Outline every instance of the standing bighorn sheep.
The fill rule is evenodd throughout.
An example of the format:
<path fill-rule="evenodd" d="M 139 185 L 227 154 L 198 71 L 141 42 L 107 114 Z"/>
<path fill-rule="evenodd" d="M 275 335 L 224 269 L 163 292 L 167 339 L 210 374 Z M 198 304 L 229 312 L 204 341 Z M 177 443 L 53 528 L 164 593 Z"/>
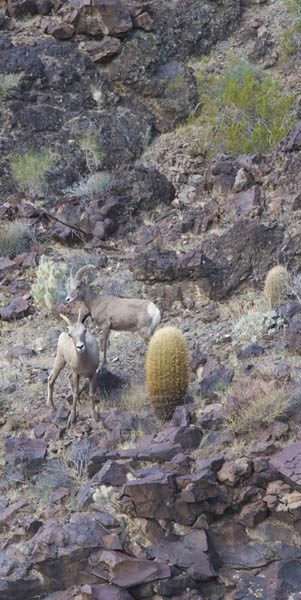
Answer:
<path fill-rule="evenodd" d="M 68 421 L 68 426 L 76 420 L 76 407 L 79 396 L 79 380 L 81 376 L 89 378 L 89 397 L 91 397 L 93 414 L 96 422 L 98 419 L 95 407 L 94 392 L 94 385 L 96 373 L 99 363 L 99 348 L 97 342 L 93 336 L 81 322 L 81 311 L 79 311 L 78 319 L 77 323 L 72 324 L 68 317 L 60 315 L 68 326 L 68 332 L 62 332 L 59 337 L 57 345 L 57 351 L 53 369 L 48 379 L 48 394 L 47 405 L 51 404 L 54 410 L 55 406 L 53 400 L 53 388 L 57 377 L 66 364 L 71 368 L 71 381 L 73 397 L 73 403 L 71 412 Z"/>
<path fill-rule="evenodd" d="M 143 339 L 145 343 L 147 343 L 161 319 L 160 309 L 150 300 L 123 298 L 111 295 L 98 295 L 93 292 L 90 286 L 82 280 L 84 272 L 96 266 L 92 265 L 85 265 L 78 270 L 74 277 L 71 274 L 67 284 L 68 295 L 65 301 L 69 303 L 76 300 L 81 300 L 85 305 L 89 312 L 85 317 L 90 316 L 102 329 L 101 349 L 103 352 L 103 365 L 107 364 L 107 346 L 109 335 L 111 330 L 120 331 L 133 331 L 138 332 Z"/>

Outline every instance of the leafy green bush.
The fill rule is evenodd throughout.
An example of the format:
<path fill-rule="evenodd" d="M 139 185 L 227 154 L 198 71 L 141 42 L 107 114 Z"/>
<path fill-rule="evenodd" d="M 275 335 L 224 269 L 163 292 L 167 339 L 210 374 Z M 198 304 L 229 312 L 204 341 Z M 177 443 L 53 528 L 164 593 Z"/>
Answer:
<path fill-rule="evenodd" d="M 6 98 L 13 97 L 15 94 L 20 81 L 22 79 L 23 73 L 17 73 L 19 74 L 12 73 L 7 74 L 0 74 L 0 98 Z"/>
<path fill-rule="evenodd" d="M 6 255 L 13 254 L 15 255 L 28 250 L 30 241 L 34 238 L 30 231 L 28 222 L 26 220 L 16 219 L 16 220 L 3 224 L 0 228 L 0 255 Z"/>
<path fill-rule="evenodd" d="M 48 309 L 52 309 L 55 305 L 59 298 L 59 293 L 64 275 L 66 270 L 66 265 L 62 264 L 57 264 L 44 255 L 40 258 L 40 262 L 36 272 L 36 280 L 31 288 L 31 293 L 35 301 L 42 306 L 46 307 Z"/>
<path fill-rule="evenodd" d="M 46 152 L 41 152 L 30 151 L 14 155 L 11 160 L 11 172 L 18 185 L 21 190 L 29 193 L 30 195 L 35 196 L 41 195 L 45 184 L 47 174 L 54 164 L 54 159 Z"/>
<path fill-rule="evenodd" d="M 200 126 L 202 131 L 200 138 L 200 147 L 212 156 L 219 151 L 223 151 L 235 154 L 260 152 L 265 154 L 275 148 L 277 144 L 286 134 L 293 124 L 294 118 L 292 107 L 294 96 L 281 93 L 280 83 L 270 76 L 262 79 L 253 67 L 247 63 L 240 61 L 234 61 L 231 66 L 220 74 L 216 73 L 208 73 L 205 68 L 198 74 L 198 82 L 201 92 L 200 96 L 201 112 L 199 117 L 192 113 L 189 119 L 189 124 Z"/>

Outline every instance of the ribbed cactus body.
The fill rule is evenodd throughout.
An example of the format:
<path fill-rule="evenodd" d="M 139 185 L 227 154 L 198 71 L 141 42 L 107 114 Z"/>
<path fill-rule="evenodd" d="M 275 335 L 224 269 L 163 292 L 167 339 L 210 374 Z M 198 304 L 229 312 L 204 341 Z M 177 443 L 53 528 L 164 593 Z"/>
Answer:
<path fill-rule="evenodd" d="M 288 275 L 287 269 L 281 265 L 276 265 L 267 273 L 264 286 L 264 292 L 270 311 L 277 307 L 280 303 L 281 294 L 284 291 Z"/>
<path fill-rule="evenodd" d="M 170 419 L 176 406 L 182 403 L 187 392 L 189 381 L 189 356 L 186 341 L 180 330 L 175 327 L 167 326 L 156 331 L 149 343 L 146 360 L 146 371 L 147 387 L 153 408 L 158 417 L 163 420 Z"/>

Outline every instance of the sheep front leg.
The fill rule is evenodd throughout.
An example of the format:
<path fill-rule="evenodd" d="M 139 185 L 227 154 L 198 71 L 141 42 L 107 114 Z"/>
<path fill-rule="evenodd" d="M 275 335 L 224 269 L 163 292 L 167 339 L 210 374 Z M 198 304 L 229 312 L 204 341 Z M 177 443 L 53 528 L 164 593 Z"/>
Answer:
<path fill-rule="evenodd" d="M 72 383 L 73 399 L 73 403 L 71 411 L 68 419 L 67 426 L 68 428 L 71 424 L 76 422 L 76 408 L 79 395 L 79 375 L 75 373 L 72 373 Z"/>
<path fill-rule="evenodd" d="M 104 325 L 102 332 L 102 338 L 101 336 L 100 346 L 101 350 L 103 353 L 103 358 L 102 365 L 100 366 L 105 366 L 107 363 L 107 345 L 111 327 L 111 323 L 107 323 L 109 324 Z"/>
<path fill-rule="evenodd" d="M 92 410 L 95 421 L 96 422 L 98 422 L 99 418 L 99 416 L 96 410 L 95 403 L 94 388 L 96 375 L 96 371 L 89 379 L 89 396 L 91 400 L 92 406 Z"/>
<path fill-rule="evenodd" d="M 51 405 L 54 410 L 55 410 L 55 406 L 53 400 L 53 392 L 54 384 L 59 374 L 64 367 L 65 365 L 65 360 L 58 354 L 57 353 L 54 364 L 53 369 L 48 378 L 48 387 L 47 406 Z"/>

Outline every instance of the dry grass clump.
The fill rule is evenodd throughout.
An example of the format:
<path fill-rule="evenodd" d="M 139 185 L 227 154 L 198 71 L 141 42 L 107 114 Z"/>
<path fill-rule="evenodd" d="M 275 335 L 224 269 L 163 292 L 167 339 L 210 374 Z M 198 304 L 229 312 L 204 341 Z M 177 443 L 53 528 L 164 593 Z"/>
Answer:
<path fill-rule="evenodd" d="M 148 401 L 145 384 L 137 384 L 132 385 L 131 387 L 123 392 L 120 401 L 120 405 L 128 411 L 136 414 L 140 414 L 143 410 L 143 409 L 148 403 Z"/>
<path fill-rule="evenodd" d="M 289 406 L 290 402 L 287 392 L 284 388 L 280 387 L 278 383 L 269 381 L 257 380 L 246 378 L 234 384 L 231 397 L 227 401 L 224 407 L 224 416 L 226 427 L 231 431 L 237 434 L 245 433 L 250 434 L 262 425 L 268 425 L 284 416 Z"/>
<path fill-rule="evenodd" d="M 29 242 L 33 237 L 30 231 L 29 225 L 27 221 L 20 219 L 15 220 L 1 225 L 0 230 L 0 255 L 4 255 L 2 256 L 13 254 L 15 255 L 22 252 L 28 250 Z"/>

